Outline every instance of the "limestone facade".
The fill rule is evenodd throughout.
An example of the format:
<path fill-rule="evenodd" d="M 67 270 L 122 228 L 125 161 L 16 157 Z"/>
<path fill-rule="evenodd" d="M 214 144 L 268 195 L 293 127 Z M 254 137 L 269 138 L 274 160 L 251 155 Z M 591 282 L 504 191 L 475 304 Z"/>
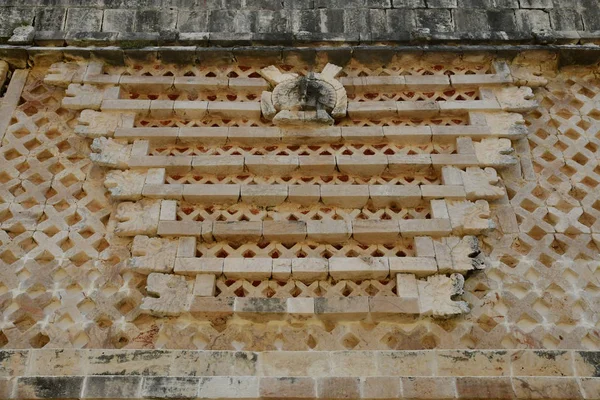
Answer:
<path fill-rule="evenodd" d="M 326 58 L 311 66 L 299 60 L 247 60 L 173 66 L 153 59 L 116 66 L 102 60 L 44 59 L 30 69 L 14 69 L 0 63 L 0 77 L 7 76 L 0 108 L 1 161 L 0 184 L 0 349 L 7 371 L 0 380 L 0 398 L 95 398 L 102 376 L 125 374 L 114 398 L 172 397 L 211 398 L 428 398 L 473 398 L 485 393 L 488 398 L 598 398 L 599 333 L 600 211 L 598 196 L 600 148 L 600 83 L 594 68 L 576 67 L 559 70 L 553 53 L 535 52 L 504 60 L 488 54 L 399 54 L 384 65 L 353 59 L 340 66 Z M 207 357 L 206 370 L 191 374 L 174 356 L 196 366 Z M 40 363 L 70 366 L 35 374 Z M 148 364 L 141 377 L 132 372 Z M 43 392 L 48 385 L 58 387 L 56 392 Z"/>

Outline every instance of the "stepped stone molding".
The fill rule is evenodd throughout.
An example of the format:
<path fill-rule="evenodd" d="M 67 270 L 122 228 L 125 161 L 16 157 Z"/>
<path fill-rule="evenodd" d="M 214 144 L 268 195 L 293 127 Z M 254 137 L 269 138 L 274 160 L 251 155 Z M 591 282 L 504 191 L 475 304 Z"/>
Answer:
<path fill-rule="evenodd" d="M 530 88 L 506 86 L 513 82 L 507 63 L 494 62 L 491 74 L 448 76 L 411 76 L 335 79 L 343 68 L 328 63 L 320 73 L 283 73 L 273 65 L 259 70 L 263 78 L 193 78 L 169 76 L 133 76 L 105 74 L 102 63 L 54 63 L 44 81 L 67 88 L 62 104 L 66 109 L 81 110 L 77 134 L 93 139 L 90 158 L 96 165 L 111 168 L 104 182 L 114 201 L 121 201 L 115 212 L 115 235 L 134 238 L 128 270 L 147 275 L 147 296 L 139 307 L 141 312 L 159 316 L 175 316 L 186 313 L 206 318 L 236 315 L 246 318 L 312 317 L 342 319 L 382 318 L 390 315 L 413 314 L 445 318 L 469 312 L 468 303 L 454 299 L 463 292 L 464 273 L 486 267 L 476 235 L 486 235 L 495 228 L 487 200 L 502 199 L 507 193 L 499 184 L 496 170 L 517 164 L 511 140 L 524 136 L 522 120 L 510 113 L 532 110 L 535 106 Z M 182 201 L 193 204 L 224 205 L 241 202 L 260 207 L 274 207 L 287 203 L 358 209 L 370 204 L 380 207 L 413 207 L 428 201 L 432 218 L 424 220 L 376 221 L 245 221 L 213 222 L 177 221 L 178 209 Z M 442 143 L 456 148 L 456 154 L 360 155 L 311 156 L 305 155 L 151 155 L 152 148 L 180 143 L 225 146 L 231 141 L 255 145 L 265 139 L 273 143 L 304 143 L 387 142 Z M 394 243 L 405 237 L 418 243 L 416 257 L 349 257 L 284 259 L 258 258 L 207 259 L 195 257 L 197 242 L 259 243 L 271 241 L 342 244 L 351 239 L 363 244 Z M 374 280 L 396 279 L 396 297 L 335 297 L 307 299 L 216 297 L 217 280 L 222 276 L 226 279 L 267 280 L 298 280 L 307 284 L 326 279 Z M 320 175 L 335 172 L 359 176 L 425 174 L 434 171 L 441 175 L 442 185 L 401 186 L 389 185 L 184 184 L 166 182 L 168 174 L 206 174 L 220 176 L 249 173 L 258 176 Z M 471 125 L 465 127 L 381 128 L 329 127 L 337 119 L 443 116 L 468 113 Z M 367 89 L 441 91 L 464 87 L 476 94 L 469 99 L 437 101 L 348 101 L 344 84 L 352 88 L 353 95 Z M 136 128 L 136 118 L 160 118 L 200 119 L 210 117 L 257 120 L 262 116 L 280 127 L 263 129 L 205 128 Z M 203 101 L 126 98 L 128 93 L 230 90 L 246 93 L 261 91 L 267 82 L 273 87 L 272 92 L 262 91 L 259 101 Z M 489 113 L 508 121 L 498 127 L 488 125 Z"/>
<path fill-rule="evenodd" d="M 402 351 L 268 352 L 162 350 L 10 350 L 0 352 L 0 361 L 4 367 L 0 382 L 0 395 L 6 399 L 63 399 L 68 398 L 91 399 L 110 397 L 116 399 L 171 398 L 206 399 L 210 398 L 231 399 L 297 398 L 316 399 L 379 399 L 383 398 L 440 399 L 500 398 L 507 399 L 597 399 L 600 386 L 597 367 L 600 354 L 592 351 L 472 350 Z"/>
<path fill-rule="evenodd" d="M 413 117 L 408 116 L 341 118 L 332 126 L 312 130 L 280 128 L 262 119 L 175 116 L 163 119 L 135 112 L 69 109 L 61 106 L 67 87 L 43 83 L 50 55 L 87 55 L 88 49 L 55 49 L 43 53 L 31 47 L 29 54 L 37 52 L 20 91 L 2 117 L 8 122 L 0 151 L 3 167 L 0 176 L 0 348 L 187 348 L 264 350 L 363 350 L 435 348 L 515 348 L 519 347 L 596 349 L 598 242 L 598 105 L 597 71 L 582 67 L 556 70 L 557 57 L 523 52 L 509 63 L 513 83 L 451 87 L 442 92 L 416 87 L 388 94 L 384 85 L 374 94 L 365 85 L 346 92 L 351 103 L 401 102 L 488 101 L 484 89 L 494 86 L 498 105 L 507 95 L 525 97 L 525 90 L 501 90 L 513 86 L 530 85 L 540 106 L 528 113 L 494 110 Z M 98 76 L 159 78 L 165 80 L 202 77 L 227 81 L 218 88 L 161 89 L 159 79 L 151 92 L 125 78 L 117 100 L 155 101 L 260 102 L 261 93 L 270 87 L 257 71 L 269 64 L 304 77 L 309 70 L 320 71 L 327 62 L 345 66 L 337 79 L 422 76 L 460 81 L 454 77 L 497 74 L 489 54 L 400 54 L 402 47 L 387 61 L 356 48 L 335 48 L 337 54 L 354 56 L 347 62 L 320 47 L 312 49 L 319 61 L 314 67 L 287 51 L 253 64 L 237 50 L 221 49 L 210 58 L 199 48 L 200 64 L 172 65 L 163 57 L 169 49 L 147 49 L 162 58 L 130 61 L 136 51 L 127 50 L 128 65 L 119 64 L 120 49 L 110 50 L 115 57 Z M 466 270 L 463 293 L 452 300 L 467 302 L 471 311 L 447 322 L 420 314 L 370 313 L 322 317 L 315 314 L 314 300 L 362 297 L 376 306 L 398 296 L 397 275 L 414 275 L 407 268 L 423 267 L 417 285 L 429 277 L 461 274 L 460 265 L 485 268 Z M 251 305 L 259 299 L 285 299 L 285 312 L 233 314 L 225 318 L 211 318 L 187 312 L 165 317 L 142 313 L 139 305 L 153 297 L 146 290 L 151 273 L 183 277 L 194 298 Z M 189 157 L 213 164 L 222 159 L 243 159 L 243 173 L 216 175 L 168 168 L 129 168 L 133 150 L 150 158 Z M 507 166 L 411 165 L 406 172 L 391 172 L 382 159 L 476 154 L 476 149 L 512 159 Z M 129 147 L 109 161 L 123 169 L 98 166 L 87 157 L 95 137 L 111 139 Z M 326 264 L 326 270 L 309 270 L 301 279 L 292 279 L 287 259 Z M 289 315 L 287 299 L 312 299 L 309 316 Z M 174 271 L 180 257 L 207 268 L 207 272 L 181 274 Z M 262 80 L 262 86 L 252 90 L 229 89 L 229 78 Z M 7 82 L 0 92 L 3 103 L 21 73 L 11 63 Z M 233 203 L 208 200 L 220 184 Z M 208 270 L 213 260 L 222 260 L 230 276 Z M 292 300 L 290 311 L 300 313 L 311 300 Z M 460 240 L 468 229 L 477 229 L 476 241 Z M 510 147 L 500 142 L 481 145 L 485 138 L 510 139 Z M 195 234 L 182 236 L 175 230 L 188 224 Z M 444 220 L 437 230 L 423 237 L 423 229 Z M 214 60 L 228 51 L 238 59 Z M 87 84 L 103 90 L 119 84 Z M 309 223 L 317 241 L 306 240 Z M 256 238 L 260 241 L 239 242 L 246 234 Z M 189 244 L 178 256 L 180 238 Z M 521 101 L 514 101 L 509 109 L 520 110 Z M 340 208 L 339 201 L 362 208 Z M 469 254 L 476 242 L 481 254 Z M 269 267 L 270 277 L 256 281 L 251 276 L 266 276 Z M 96 56 L 108 53 L 109 49 L 95 49 Z M 380 54 L 391 54 L 386 46 L 379 48 Z M 474 214 L 465 214 L 466 200 Z"/>

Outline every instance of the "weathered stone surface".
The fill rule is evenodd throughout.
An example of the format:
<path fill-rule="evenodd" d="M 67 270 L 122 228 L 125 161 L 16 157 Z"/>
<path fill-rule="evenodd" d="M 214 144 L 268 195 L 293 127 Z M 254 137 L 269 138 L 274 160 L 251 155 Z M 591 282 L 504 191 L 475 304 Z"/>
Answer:
<path fill-rule="evenodd" d="M 177 242 L 173 240 L 160 238 L 150 237 L 143 235 L 139 235 L 134 238 L 132 245 L 132 258 L 129 260 L 128 267 L 134 271 L 145 274 L 149 274 L 153 272 L 164 273 L 170 273 L 174 268 L 177 251 Z"/>
<path fill-rule="evenodd" d="M 418 285 L 420 308 L 421 313 L 425 315 L 430 315 L 440 318 L 445 318 L 469 312 L 469 307 L 467 303 L 463 301 L 453 301 L 454 297 L 463 293 L 464 279 L 461 274 L 453 274 L 449 277 L 438 275 L 431 276 L 423 281 L 419 280 Z"/>
<path fill-rule="evenodd" d="M 120 203 L 116 209 L 115 218 L 117 222 L 115 229 L 115 233 L 121 236 L 150 235 L 156 235 L 159 221 L 161 201 L 143 199 L 135 203 L 129 202 Z"/>
<path fill-rule="evenodd" d="M 175 316 L 187 311 L 189 309 L 191 298 L 191 288 L 184 276 L 155 273 L 150 273 L 147 279 L 147 288 L 148 293 L 157 297 L 145 297 L 140 306 L 140 310 L 146 312 L 159 316 Z"/>

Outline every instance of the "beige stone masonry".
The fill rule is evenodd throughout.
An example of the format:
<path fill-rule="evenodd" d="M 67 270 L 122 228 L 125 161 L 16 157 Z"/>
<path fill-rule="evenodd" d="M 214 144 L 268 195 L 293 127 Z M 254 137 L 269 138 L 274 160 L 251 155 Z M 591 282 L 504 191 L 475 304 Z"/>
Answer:
<path fill-rule="evenodd" d="M 160 93 L 172 89 L 189 92 L 208 91 L 216 91 L 228 89 L 255 92 L 264 90 L 268 88 L 268 84 L 263 78 L 222 78 L 186 76 L 137 76 L 104 74 L 104 65 L 100 62 L 59 62 L 51 66 L 44 80 L 45 83 L 65 87 L 70 83 L 109 84 L 118 85 L 129 91 L 140 93 Z"/>
<path fill-rule="evenodd" d="M 460 137 L 469 137 L 478 141 L 484 138 L 503 138 L 516 139 L 524 137 L 527 133 L 520 114 L 508 113 L 487 114 L 479 113 L 470 113 L 473 125 L 459 126 L 421 126 L 417 127 L 403 126 L 363 127 L 332 127 L 325 129 L 329 134 L 324 134 L 322 129 L 296 132 L 292 130 L 275 127 L 201 127 L 179 128 L 175 127 L 161 128 L 157 127 L 149 128 L 133 127 L 133 114 L 124 114 L 122 123 L 114 118 L 122 114 L 84 110 L 77 129 L 84 135 L 89 131 L 89 137 L 110 136 L 130 141 L 144 139 L 159 143 L 200 143 L 206 145 L 242 144 L 248 145 L 285 143 L 290 144 L 304 144 L 308 141 L 315 143 L 349 142 L 370 143 L 400 143 L 423 144 L 434 142 L 449 143 Z M 86 125 L 88 120 L 95 126 L 89 129 Z"/>
<path fill-rule="evenodd" d="M 387 278 L 390 272 L 390 268 L 386 257 L 381 257 L 377 258 L 371 257 L 333 257 L 328 260 L 329 275 L 335 280 L 348 279 L 352 280 L 371 279 L 383 279 Z"/>
<path fill-rule="evenodd" d="M 155 135 L 157 141 L 164 143 L 169 141 L 168 135 L 164 135 L 164 130 L 150 130 L 147 128 L 134 128 L 135 113 L 120 113 L 102 112 L 89 109 L 82 110 L 77 121 L 78 123 L 75 129 L 75 133 L 83 137 L 90 138 L 94 138 L 103 136 L 108 137 L 116 136 L 116 132 L 120 130 L 131 133 L 129 136 L 126 135 L 121 138 L 132 141 L 138 139 L 146 139 Z"/>
<path fill-rule="evenodd" d="M 148 199 L 143 199 L 134 203 L 130 202 L 124 202 L 119 204 L 116 209 L 115 216 L 116 222 L 115 233 L 120 236 L 153 235 L 157 234 L 159 219 L 161 208 L 161 201 Z"/>
<path fill-rule="evenodd" d="M 176 398 L 263 399 L 459 399 L 488 398 L 529 399 L 538 397 L 548 399 L 597 399 L 599 378 L 594 377 L 596 351 L 531 349 L 486 349 L 480 350 L 458 349 L 413 350 L 267 351 L 206 350 L 102 349 L 95 350 L 85 349 L 22 349 L 2 351 L 2 358 L 8 367 L 2 381 L 3 396 L 8 399 L 36 398 L 42 392 L 49 399 L 79 398 L 92 399 L 109 395 L 114 399 L 139 400 L 150 397 Z M 196 298 L 198 304 L 211 304 L 223 310 L 233 306 L 233 299 Z M 267 307 L 275 312 L 277 302 L 255 302 L 244 300 L 250 311 Z M 311 298 L 297 298 L 291 300 L 311 302 Z"/>
<path fill-rule="evenodd" d="M 430 276 L 423 280 L 416 279 L 413 274 L 398 274 L 396 278 L 398 285 L 398 297 L 318 297 L 308 302 L 290 301 L 278 298 L 250 298 L 238 297 L 234 298 L 232 312 L 243 318 L 269 318 L 284 314 L 311 316 L 328 319 L 364 319 L 370 314 L 375 318 L 380 318 L 386 315 L 411 314 L 421 314 L 441 318 L 445 318 L 468 312 L 469 308 L 465 302 L 451 300 L 455 296 L 463 291 L 464 278 L 459 274 Z M 185 276 L 153 273 L 148 276 L 148 292 L 159 298 L 147 297 L 143 299 L 141 310 L 154 315 L 172 316 L 188 312 L 209 314 L 223 311 L 210 307 L 203 308 L 194 298 L 201 297 L 211 297 L 209 293 L 214 293 L 214 275 L 197 274 L 194 281 L 187 281 Z M 225 259 L 223 273 L 232 279 L 264 279 L 270 277 L 272 259 Z M 357 259 L 330 259 L 330 270 L 335 274 L 349 274 L 359 280 L 369 276 L 384 276 L 387 272 L 387 266 L 378 259 L 364 260 Z M 319 274 L 317 265 L 306 264 L 303 274 Z M 366 274 L 358 268 L 369 268 L 370 273 Z M 294 276 L 294 265 L 292 265 L 292 276 Z M 312 313 L 309 306 L 314 306 Z"/>
<path fill-rule="evenodd" d="M 132 250 L 134 256 L 129 262 L 128 267 L 137 272 L 148 274 L 154 272 L 168 272 L 172 270 L 175 274 L 190 275 L 205 274 L 224 275 L 229 279 L 241 279 L 262 280 L 271 278 L 280 280 L 289 278 L 298 279 L 307 283 L 328 278 L 360 280 L 365 279 L 384 279 L 389 275 L 411 273 L 423 278 L 440 272 L 447 273 L 459 272 L 465 273 L 474 269 L 485 268 L 486 261 L 479 248 L 477 237 L 469 236 L 462 238 L 453 237 L 443 238 L 434 241 L 428 237 L 419 237 L 414 240 L 417 250 L 417 257 L 369 257 L 345 258 L 335 257 L 328 259 L 309 258 L 295 259 L 247 258 L 195 258 L 195 249 L 198 237 L 180 237 L 178 242 L 167 239 L 153 238 L 146 236 L 136 236 Z M 297 235 L 307 235 L 301 227 Z"/>
<path fill-rule="evenodd" d="M 4 95 L 0 101 L 0 139 L 3 139 L 13 117 L 14 112 L 19 104 L 21 98 L 21 94 L 26 83 L 29 73 L 29 71 L 25 69 L 19 69 L 14 71 L 6 89 Z M 5 70 L 4 74 L 0 73 L 0 74 L 5 76 L 8 71 L 8 66 L 5 62 L 0 69 Z"/>
<path fill-rule="evenodd" d="M 117 168 L 164 168 L 175 173 L 185 173 L 191 170 L 199 173 L 220 175 L 241 174 L 245 169 L 267 175 L 286 175 L 301 165 L 303 171 L 309 171 L 314 174 L 326 174 L 337 168 L 340 172 L 355 175 L 369 176 L 378 175 L 386 171 L 391 174 L 420 174 L 429 172 L 430 168 L 440 169 L 449 165 L 460 168 L 475 167 L 487 167 L 504 168 L 518 163 L 508 139 L 485 139 L 478 143 L 474 143 L 475 154 L 426 154 L 366 156 L 336 156 L 333 164 L 333 158 L 323 158 L 315 159 L 315 156 L 272 156 L 261 156 L 267 164 L 259 165 L 261 159 L 254 156 L 228 155 L 202 155 L 194 156 L 132 155 L 130 145 L 102 137 L 94 139 L 92 160 L 102 166 Z M 271 164 L 273 169 L 266 169 Z"/>
<path fill-rule="evenodd" d="M 190 305 L 192 289 L 192 284 L 188 284 L 184 276 L 168 274 L 152 273 L 147 276 L 147 292 L 157 297 L 145 297 L 140 306 L 140 311 L 162 316 L 175 316 L 187 311 Z"/>
<path fill-rule="evenodd" d="M 134 238 L 132 246 L 132 258 L 128 260 L 127 267 L 133 271 L 144 274 L 149 274 L 155 272 L 164 273 L 168 273 L 172 271 L 174 266 L 177 253 L 177 242 L 169 239 L 150 237 L 143 235 L 139 235 Z"/>
<path fill-rule="evenodd" d="M 421 236 L 443 237 L 451 234 L 472 235 L 486 234 L 495 228 L 495 224 L 489 217 L 489 205 L 483 199 L 475 202 L 434 200 L 434 206 L 445 206 L 434 213 L 439 218 L 427 219 L 409 219 L 396 221 L 386 220 L 357 220 L 353 221 L 333 220 L 308 220 L 305 227 L 296 221 L 250 221 L 212 222 L 161 220 L 156 215 L 156 230 L 160 236 L 203 236 L 212 234 L 216 240 L 239 242 L 244 240 L 253 241 L 275 237 L 276 233 L 288 230 L 289 238 L 284 235 L 285 241 L 300 237 L 306 228 L 306 240 L 332 244 L 342 243 L 352 237 L 359 242 L 367 244 L 372 243 L 390 243 L 400 238 L 395 234 L 399 232 L 401 237 L 410 238 Z M 119 207 L 132 207 L 146 200 L 136 203 L 121 203 Z M 267 236 L 263 235 L 267 226 Z M 129 234 L 120 233 L 126 236 L 133 236 Z"/>
<path fill-rule="evenodd" d="M 89 110 L 105 110 L 104 103 L 109 104 L 113 102 L 131 102 L 131 100 L 115 100 L 119 98 L 119 89 L 114 87 L 101 88 L 91 85 L 86 84 L 82 85 L 78 84 L 70 84 L 65 92 L 66 96 L 62 101 L 62 106 L 68 109 L 79 110 L 91 109 Z M 118 110 L 128 112 L 127 107 Z M 139 101 L 142 102 L 148 102 L 148 110 L 150 101 Z M 106 110 L 110 110 L 110 108 L 106 108 Z"/>

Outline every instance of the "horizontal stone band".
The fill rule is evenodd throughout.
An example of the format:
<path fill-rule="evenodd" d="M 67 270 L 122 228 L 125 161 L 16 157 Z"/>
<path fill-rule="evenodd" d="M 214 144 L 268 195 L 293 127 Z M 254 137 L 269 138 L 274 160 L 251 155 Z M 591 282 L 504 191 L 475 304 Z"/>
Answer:
<path fill-rule="evenodd" d="M 70 398 L 95 399 L 109 396 L 114 399 L 172 398 L 273 399 L 339 399 L 343 398 L 364 399 L 399 398 L 421 399 L 430 398 L 470 399 L 479 397 L 492 398 L 523 399 L 537 396 L 548 399 L 596 399 L 600 384 L 596 369 L 600 353 L 592 351 L 506 350 L 331 351 L 270 351 L 265 352 L 170 350 L 6 350 L 0 352 L 0 364 L 5 372 L 0 380 L 0 397 L 7 399 L 59 399 Z"/>

